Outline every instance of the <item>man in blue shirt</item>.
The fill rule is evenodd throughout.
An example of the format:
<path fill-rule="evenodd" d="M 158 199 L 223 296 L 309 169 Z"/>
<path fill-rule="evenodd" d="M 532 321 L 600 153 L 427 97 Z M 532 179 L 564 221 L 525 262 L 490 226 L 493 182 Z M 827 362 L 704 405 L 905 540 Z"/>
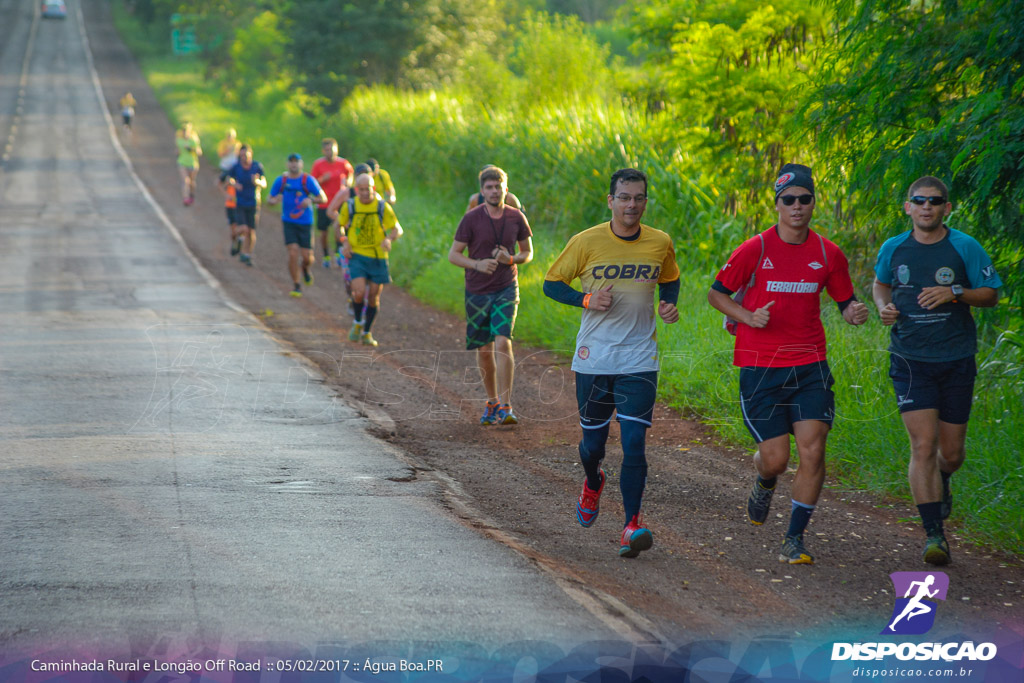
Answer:
<path fill-rule="evenodd" d="M 229 170 L 223 173 L 220 180 L 235 188 L 236 198 L 235 219 L 238 225 L 242 226 L 243 244 L 239 245 L 241 262 L 251 267 L 256 237 L 256 232 L 259 216 L 260 190 L 267 187 L 262 164 L 253 160 L 253 151 L 249 145 L 242 145 L 239 150 L 238 162 Z"/>
<path fill-rule="evenodd" d="M 282 218 L 285 244 L 289 253 L 289 271 L 294 284 L 291 296 L 302 297 L 302 291 L 299 275 L 301 269 L 303 281 L 306 285 L 312 284 L 313 278 L 310 270 L 313 262 L 312 239 L 312 229 L 314 221 L 313 203 L 327 203 L 327 198 L 323 190 L 314 177 L 303 172 L 303 164 L 301 156 L 295 152 L 288 156 L 288 172 L 283 174 L 274 181 L 269 194 L 268 203 L 273 204 L 282 203 Z"/>
<path fill-rule="evenodd" d="M 914 225 L 911 230 L 886 241 L 879 251 L 872 294 L 883 324 L 892 327 L 890 350 L 890 376 L 894 385 L 898 406 L 911 441 L 910 487 L 927 536 L 923 560 L 934 565 L 946 565 L 952 560 L 942 526 L 951 509 L 950 477 L 965 461 L 964 447 L 976 373 L 977 334 L 970 307 L 994 307 L 998 301 L 997 289 L 1002 284 L 987 253 L 975 239 L 943 223 L 952 208 L 945 183 L 928 175 L 915 181 L 910 187 L 904 209 Z"/>

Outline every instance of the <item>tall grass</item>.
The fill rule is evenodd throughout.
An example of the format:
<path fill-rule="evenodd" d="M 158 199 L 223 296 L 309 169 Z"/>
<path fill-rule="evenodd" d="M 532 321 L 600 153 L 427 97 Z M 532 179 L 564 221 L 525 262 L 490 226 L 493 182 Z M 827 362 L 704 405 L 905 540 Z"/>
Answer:
<path fill-rule="evenodd" d="M 521 304 L 517 339 L 571 354 L 580 312 L 549 300 L 540 291 L 545 272 L 570 235 L 608 218 L 605 196 L 611 171 L 633 165 L 649 173 L 651 198 L 645 222 L 672 234 L 683 273 L 679 324 L 658 329 L 662 354 L 661 399 L 715 427 L 723 440 L 752 446 L 740 421 L 737 403 L 738 372 L 731 364 L 732 338 L 721 329 L 721 316 L 707 305 L 705 295 L 719 265 L 745 236 L 741 224 L 715 208 L 715 199 L 692 182 L 694 161 L 681 151 L 666 152 L 645 137 L 644 117 L 618 102 L 599 102 L 539 110 L 498 111 L 459 93 L 411 93 L 382 88 L 357 91 L 340 111 L 325 120 L 307 119 L 295 105 L 284 99 L 263 110 L 230 110 L 216 85 L 203 80 L 200 63 L 149 57 L 143 67 L 161 102 L 174 120 L 192 119 L 210 148 L 226 126 L 236 126 L 242 139 L 252 142 L 270 174 L 283 171 L 288 151 L 316 156 L 321 136 L 338 137 L 342 154 L 355 163 L 372 155 L 391 171 L 400 196 L 396 210 L 407 234 L 391 254 L 395 280 L 428 303 L 461 315 L 463 303 L 463 272 L 447 263 L 446 254 L 470 193 L 476 189 L 476 173 L 484 163 L 496 163 L 510 173 L 510 186 L 524 202 L 534 233 L 535 261 L 521 269 Z M 991 337 L 983 339 L 978 384 L 967 445 L 967 464 L 954 479 L 957 499 L 953 518 L 967 537 L 1024 555 L 1024 342 L 1012 331 L 995 340 L 999 330 L 990 321 Z M 906 475 L 909 446 L 888 382 L 887 331 L 874 318 L 859 329 L 845 325 L 832 304 L 823 304 L 830 361 L 835 375 L 838 416 L 829 440 L 829 467 L 841 487 L 864 488 L 910 503 Z M 820 213 L 817 226 L 848 251 L 862 297 L 866 300 L 875 245 L 853 243 Z"/>

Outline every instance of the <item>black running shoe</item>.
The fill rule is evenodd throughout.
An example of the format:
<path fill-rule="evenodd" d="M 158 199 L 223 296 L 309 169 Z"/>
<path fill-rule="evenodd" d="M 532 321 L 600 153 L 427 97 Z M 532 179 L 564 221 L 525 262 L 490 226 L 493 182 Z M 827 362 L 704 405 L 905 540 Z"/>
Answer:
<path fill-rule="evenodd" d="M 789 564 L 814 564 L 814 559 L 805 548 L 803 544 L 802 534 L 797 536 L 787 536 L 780 551 L 779 560 Z"/>
<path fill-rule="evenodd" d="M 938 566 L 944 566 L 950 564 L 951 560 L 951 556 L 947 540 L 942 533 L 936 533 L 928 536 L 923 554 L 923 558 L 926 563 Z"/>
<path fill-rule="evenodd" d="M 749 521 L 755 525 L 761 525 L 766 521 L 774 491 L 774 487 L 770 489 L 765 488 L 757 481 L 755 481 L 747 502 L 747 509 Z"/>

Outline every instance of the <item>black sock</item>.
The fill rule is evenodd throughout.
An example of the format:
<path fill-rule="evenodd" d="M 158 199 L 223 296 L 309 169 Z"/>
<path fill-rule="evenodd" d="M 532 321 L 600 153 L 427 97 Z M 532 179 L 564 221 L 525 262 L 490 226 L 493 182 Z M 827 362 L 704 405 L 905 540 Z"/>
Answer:
<path fill-rule="evenodd" d="M 777 477 L 773 477 L 770 479 L 765 479 L 759 475 L 757 477 L 757 482 L 762 488 L 772 490 L 770 489 L 774 489 L 777 483 Z"/>
<path fill-rule="evenodd" d="M 941 502 L 929 502 L 931 503 L 918 504 L 917 507 L 922 519 L 922 523 L 927 535 L 943 535 L 943 524 L 941 516 Z"/>
<path fill-rule="evenodd" d="M 368 333 L 378 311 L 377 307 L 370 306 L 366 306 L 365 311 L 365 316 L 363 328 L 364 333 Z"/>
<path fill-rule="evenodd" d="M 356 323 L 362 324 L 363 316 L 363 312 L 364 306 L 363 302 L 354 302 L 354 319 Z"/>
<path fill-rule="evenodd" d="M 804 504 L 793 500 L 790 524 L 787 532 L 787 536 L 798 536 L 802 535 L 808 524 L 810 518 L 816 506 Z"/>

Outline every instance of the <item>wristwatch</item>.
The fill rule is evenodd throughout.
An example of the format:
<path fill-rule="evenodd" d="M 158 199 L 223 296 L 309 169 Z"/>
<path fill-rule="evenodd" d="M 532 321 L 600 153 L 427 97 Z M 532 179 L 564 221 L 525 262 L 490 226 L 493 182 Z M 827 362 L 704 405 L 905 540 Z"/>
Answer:
<path fill-rule="evenodd" d="M 951 285 L 951 290 L 954 297 L 952 301 L 954 303 L 958 302 L 958 298 L 962 296 L 964 290 L 962 285 L 956 284 Z"/>

